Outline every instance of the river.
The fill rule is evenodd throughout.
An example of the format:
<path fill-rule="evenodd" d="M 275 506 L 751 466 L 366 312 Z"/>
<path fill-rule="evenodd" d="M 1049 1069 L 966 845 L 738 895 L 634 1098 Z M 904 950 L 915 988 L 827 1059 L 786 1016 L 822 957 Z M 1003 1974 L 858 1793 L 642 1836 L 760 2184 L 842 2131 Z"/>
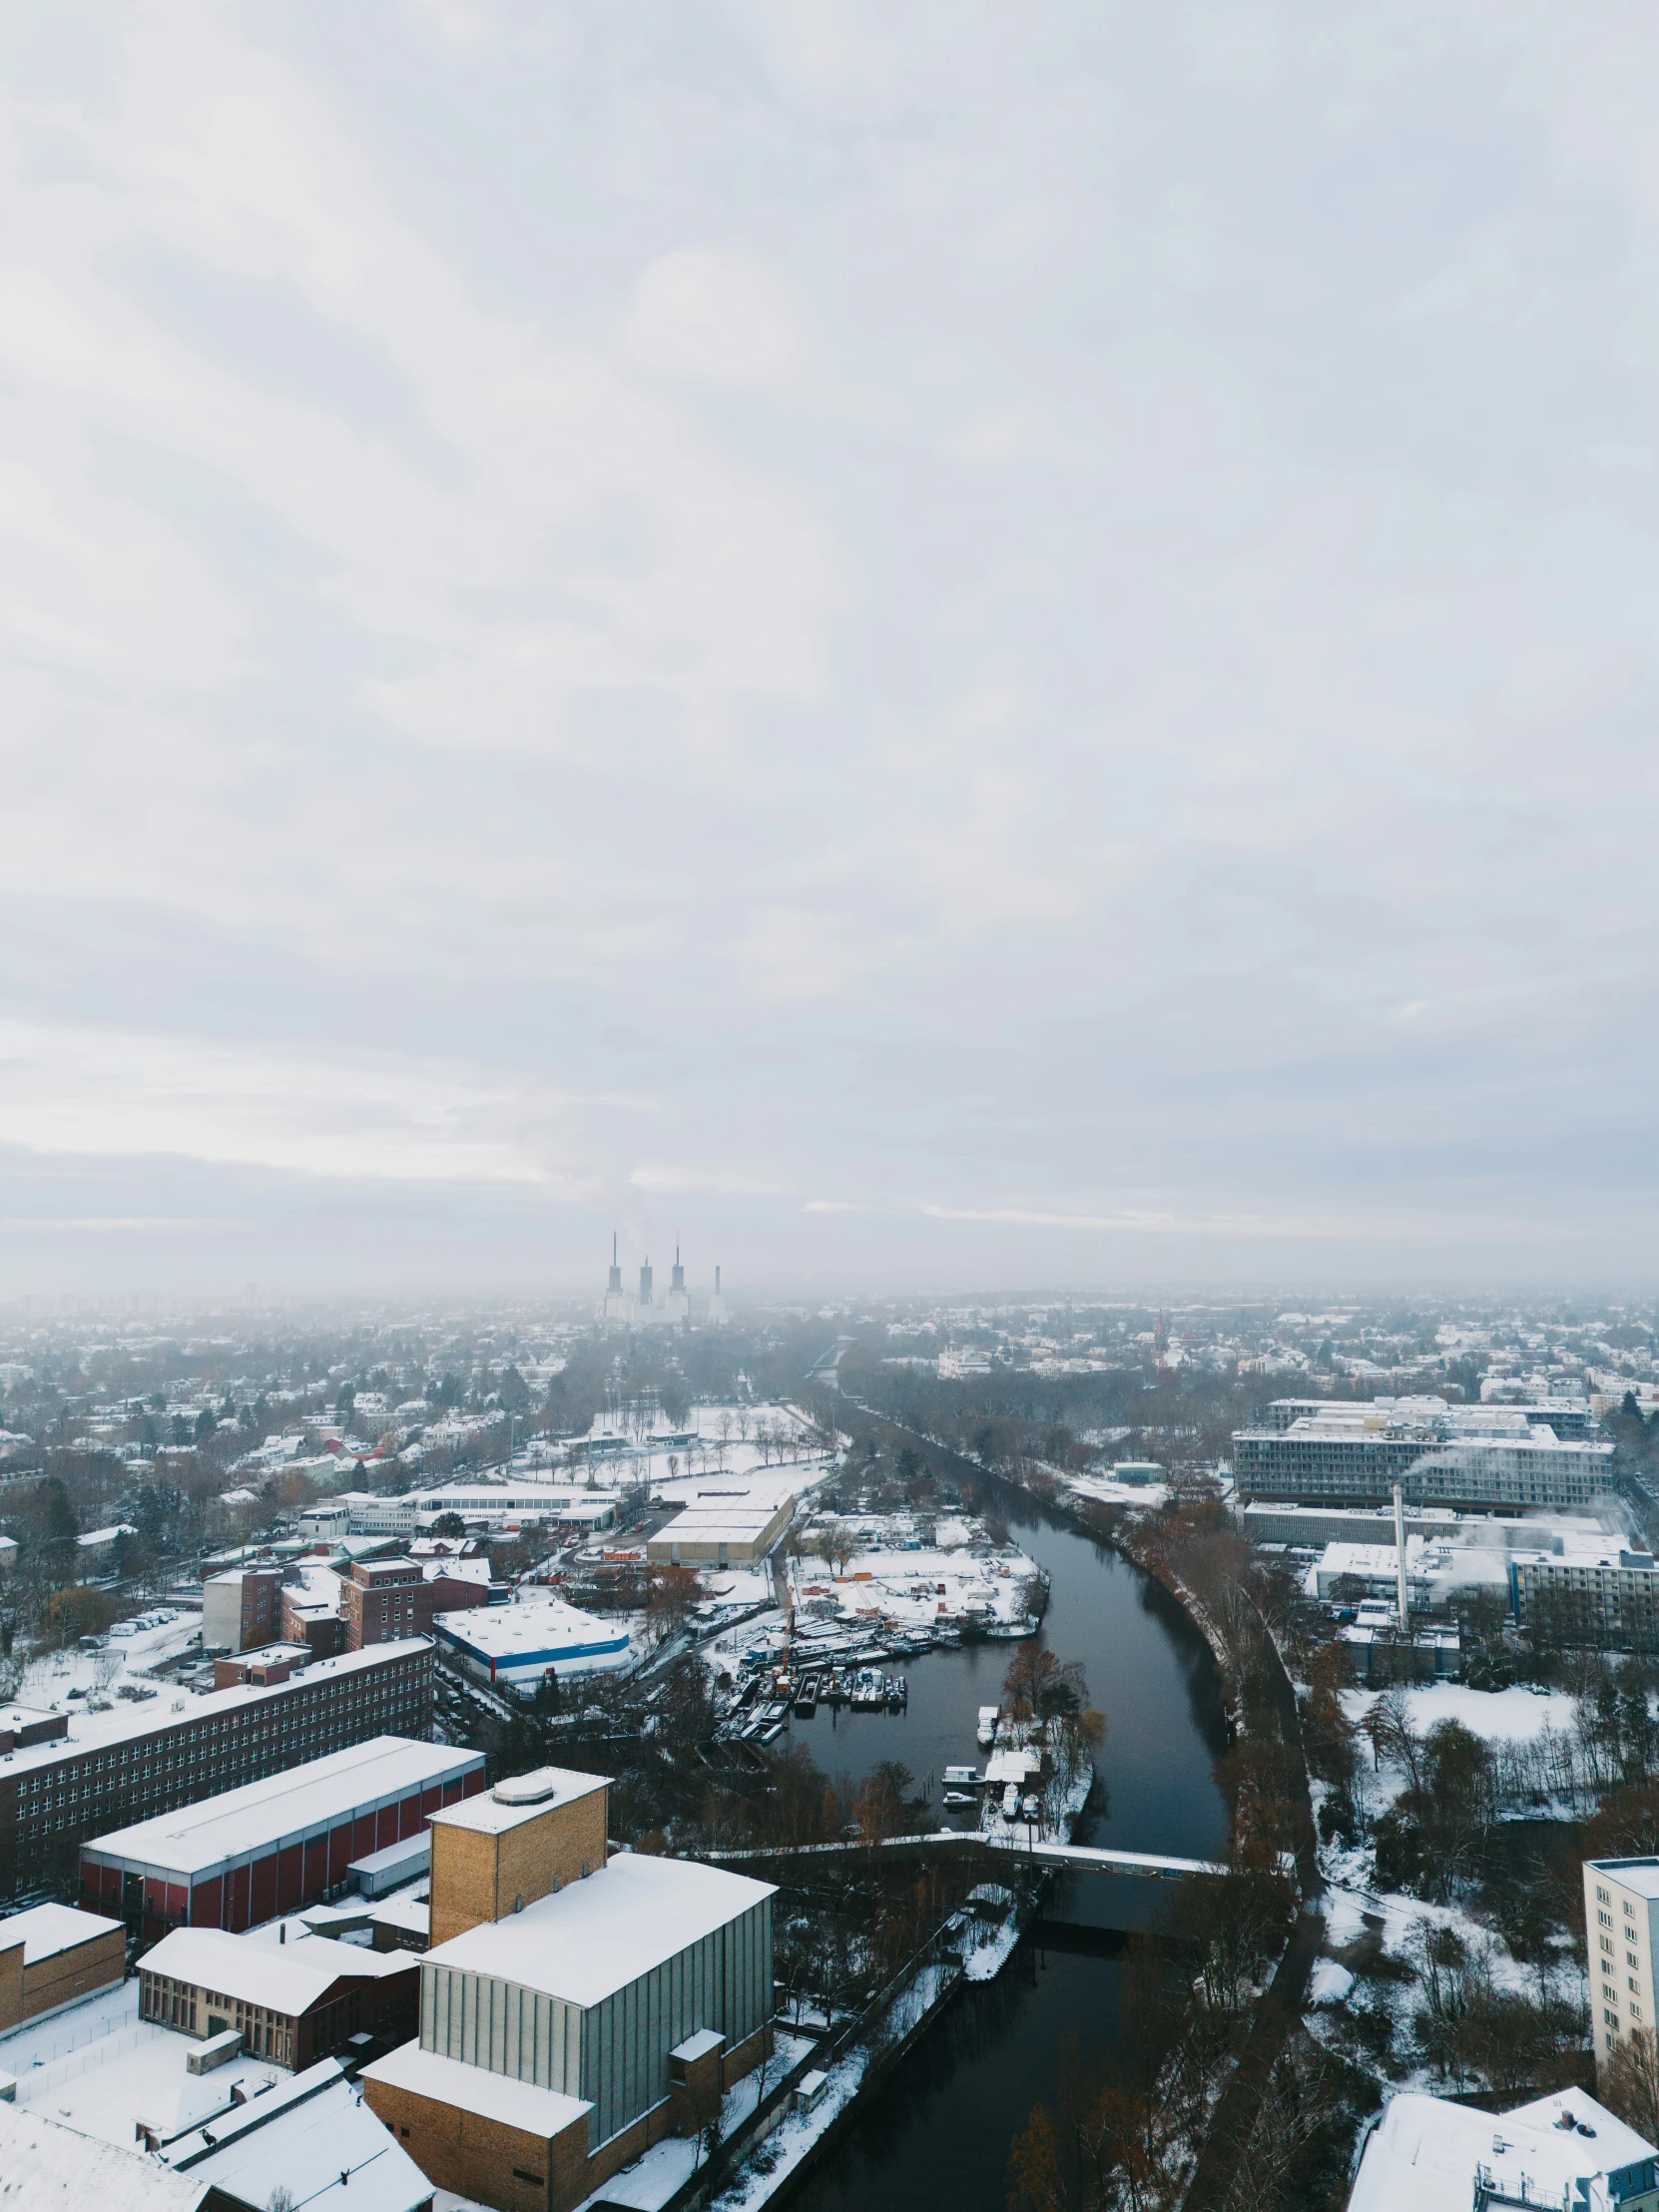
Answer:
<path fill-rule="evenodd" d="M 965 1988 L 881 2088 L 871 2095 L 828 2162 L 788 2197 L 790 2212 L 1004 2212 L 1008 2146 L 1038 2100 L 1053 2100 L 1063 2047 L 1075 2035 L 1085 2048 L 1116 2045 L 1122 1965 L 1114 1936 L 1146 1923 L 1163 1886 L 1113 1877 L 1067 1875 L 1050 1887 L 1039 1920 L 995 1983 Z M 1163 1588 L 1017 1491 L 997 1485 L 999 1502 L 1022 1547 L 1050 1573 L 1052 1595 L 1041 1635 L 1060 1659 L 1083 1661 L 1093 1702 L 1108 1714 L 1108 1733 L 1096 1786 L 1077 1839 L 1109 1847 L 1205 1858 L 1222 1855 L 1227 1816 L 1210 1771 L 1227 1738 L 1216 1666 L 1201 1637 Z M 902 1760 L 922 1784 L 931 1774 L 935 1809 L 942 1766 L 983 1758 L 974 1741 L 977 1708 L 996 1701 L 1013 1645 L 991 1644 L 928 1655 L 908 1663 L 909 1707 L 901 1716 L 821 1713 L 793 1727 L 825 1771 L 861 1777 L 884 1757 Z"/>

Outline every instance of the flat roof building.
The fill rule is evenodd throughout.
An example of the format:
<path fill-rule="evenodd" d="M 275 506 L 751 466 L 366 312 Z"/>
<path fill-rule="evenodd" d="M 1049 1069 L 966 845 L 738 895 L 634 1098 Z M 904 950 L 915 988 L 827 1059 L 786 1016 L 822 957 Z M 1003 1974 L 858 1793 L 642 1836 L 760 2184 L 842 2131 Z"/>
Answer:
<path fill-rule="evenodd" d="M 440 1647 L 463 1670 L 481 1680 L 528 1688 L 550 1677 L 609 1671 L 627 1665 L 632 1650 L 627 1625 L 588 1613 L 548 1595 L 517 1604 L 459 1609 L 436 1616 L 433 1629 Z"/>
<path fill-rule="evenodd" d="M 771 1886 L 690 1862 L 606 1851 L 608 1780 L 545 1768 L 433 1819 L 432 1948 L 422 1960 L 419 2038 L 362 2069 L 367 2101 L 435 2183 L 511 2212 L 531 2203 L 566 2212 L 665 2134 L 693 2132 L 707 2095 L 717 2097 L 764 2057 L 774 2004 Z"/>
<path fill-rule="evenodd" d="M 692 1502 L 648 1541 L 647 1555 L 653 1565 L 753 1565 L 760 1562 L 792 1524 L 796 1498 L 787 1493 L 781 1499 L 761 1497 L 740 1486 L 724 1485 L 700 1490 Z"/>
<path fill-rule="evenodd" d="M 1527 1419 L 1536 1408 L 1446 1407 L 1440 1400 L 1350 1402 L 1283 1402 L 1271 1412 L 1293 1416 L 1234 1432 L 1234 1474 L 1239 1495 L 1338 1504 L 1384 1503 L 1397 1481 L 1408 1504 L 1436 1502 L 1473 1507 L 1583 1507 L 1612 1488 L 1612 1442 L 1558 1436 L 1550 1426 Z"/>
<path fill-rule="evenodd" d="M 1581 2089 L 1572 2086 L 1496 2114 L 1412 2091 L 1393 2096 L 1367 2141 L 1347 2210 L 1355 2212 L 1470 2212 L 1470 2207 L 1570 2205 L 1599 2212 L 1653 2212 L 1656 2148 Z"/>
<path fill-rule="evenodd" d="M 1659 1857 L 1646 1856 L 1583 1862 L 1582 1871 L 1586 1922 L 1592 2039 L 1599 2088 L 1605 2086 L 1605 2069 L 1609 2059 L 1638 2029 L 1652 2035 L 1659 2027 L 1659 2012 L 1655 2000 L 1655 1967 L 1659 1960 Z"/>
<path fill-rule="evenodd" d="M 0 1895 L 11 1895 L 20 1883 L 73 1878 L 84 1840 L 385 1734 L 425 1739 L 431 1730 L 433 1649 L 429 1641 L 418 1640 L 317 1661 L 273 1686 L 242 1685 L 200 1696 L 186 1692 L 152 1701 L 113 1701 L 108 1711 L 76 1711 L 70 1733 L 0 1754 Z"/>
<path fill-rule="evenodd" d="M 0 2035 L 30 2020 L 44 2017 L 124 1979 L 126 1932 L 119 1921 L 49 1902 L 0 1921 Z"/>
<path fill-rule="evenodd" d="M 423 1833 L 429 1815 L 484 1788 L 483 1755 L 387 1735 L 93 1840 L 82 1849 L 82 1895 L 89 1909 L 113 1912 L 152 1936 L 178 1927 L 242 1930 L 312 1903 L 346 1881 L 354 1862 Z"/>
<path fill-rule="evenodd" d="M 1659 1564 L 1651 1552 L 1633 1550 L 1615 1540 L 1552 1551 L 1515 1551 L 1507 1557 L 1508 1591 L 1514 1618 L 1543 1643 L 1567 1647 L 1636 1652 L 1659 1651 Z"/>

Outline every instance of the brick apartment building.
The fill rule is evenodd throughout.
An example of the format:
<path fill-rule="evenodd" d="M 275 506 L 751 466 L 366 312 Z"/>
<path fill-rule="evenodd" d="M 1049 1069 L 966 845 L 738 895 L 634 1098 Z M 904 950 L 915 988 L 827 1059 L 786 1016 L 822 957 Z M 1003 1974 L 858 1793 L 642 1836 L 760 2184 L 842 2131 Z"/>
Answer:
<path fill-rule="evenodd" d="M 318 1662 L 276 1684 L 236 1686 L 197 1697 L 185 1696 L 75 1717 L 75 1730 L 17 1749 L 0 1766 L 0 1898 L 40 1882 L 72 1876 L 83 1841 L 382 1735 L 429 1739 L 432 1719 L 432 1645 L 417 1639 Z"/>
<path fill-rule="evenodd" d="M 419 1563 L 407 1557 L 354 1562 L 342 1583 L 340 1593 L 345 1649 L 354 1651 L 431 1632 L 432 1608 L 430 1593 Z"/>
<path fill-rule="evenodd" d="M 339 1586 L 344 1648 L 355 1652 L 383 1642 L 430 1634 L 435 1616 L 441 1612 L 489 1604 L 488 1584 L 441 1572 L 428 1577 L 420 1561 L 400 1557 L 354 1563 Z"/>

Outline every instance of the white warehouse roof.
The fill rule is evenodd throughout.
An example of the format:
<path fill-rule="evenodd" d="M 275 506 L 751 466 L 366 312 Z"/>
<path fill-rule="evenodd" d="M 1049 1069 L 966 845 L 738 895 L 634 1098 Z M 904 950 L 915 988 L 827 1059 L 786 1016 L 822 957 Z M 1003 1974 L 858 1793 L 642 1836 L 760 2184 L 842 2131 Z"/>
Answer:
<path fill-rule="evenodd" d="M 521 1604 L 468 1608 L 438 1615 L 433 1627 L 439 1641 L 501 1668 L 564 1663 L 592 1657 L 615 1658 L 628 1653 L 629 1637 L 627 1626 L 601 1620 L 558 1599 L 549 1597 Z"/>
<path fill-rule="evenodd" d="M 89 1841 L 83 1849 L 100 1863 L 114 1862 L 202 1879 L 284 1842 L 323 1832 L 413 1790 L 460 1779 L 483 1768 L 482 1755 L 386 1735 Z"/>

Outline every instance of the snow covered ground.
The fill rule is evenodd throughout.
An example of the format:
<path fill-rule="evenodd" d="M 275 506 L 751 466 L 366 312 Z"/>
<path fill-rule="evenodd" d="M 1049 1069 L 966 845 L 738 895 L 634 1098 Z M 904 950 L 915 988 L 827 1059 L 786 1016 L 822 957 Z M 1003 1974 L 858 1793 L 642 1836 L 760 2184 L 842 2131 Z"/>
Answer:
<path fill-rule="evenodd" d="M 861 2087 L 876 2050 L 874 2043 L 861 2043 L 833 2066 L 820 2101 L 808 2113 L 792 2109 L 740 2169 L 733 2183 L 713 2201 L 719 2212 L 756 2212 L 777 2194 Z M 931 1964 L 899 1995 L 880 2025 L 879 2047 L 888 2048 L 908 2033 L 939 1995 L 952 1969 Z"/>
<path fill-rule="evenodd" d="M 1419 1736 L 1444 1720 L 1453 1720 L 1484 1741 L 1520 1741 L 1538 1737 L 1547 1726 L 1559 1734 L 1569 1733 L 1576 1723 L 1577 1703 L 1571 1695 L 1514 1687 L 1498 1691 L 1478 1691 L 1452 1682 L 1408 1688 L 1404 1694 L 1410 1725 Z M 1356 1689 L 1342 1694 L 1345 1711 L 1358 1727 L 1383 1693 Z"/>
<path fill-rule="evenodd" d="M 830 1617 L 830 1609 L 847 1623 L 884 1621 L 898 1627 L 931 1628 L 939 1619 L 969 1616 L 1008 1626 L 1028 1617 L 1027 1586 L 1038 1571 L 1034 1562 L 1014 1545 L 993 1550 L 978 1523 L 955 1517 L 932 1524 L 932 1542 L 922 1549 L 913 1516 L 846 1515 L 834 1520 L 857 1544 L 843 1564 L 808 1555 L 790 1562 L 798 1603 L 809 1616 Z M 809 1546 L 824 1522 L 803 1529 L 803 1542 Z"/>
<path fill-rule="evenodd" d="M 656 2212 L 681 2188 L 701 2162 L 700 2147 L 688 2138 L 668 2137 L 601 2186 L 584 2204 L 626 2207 L 629 2212 Z M 762 2071 L 757 2068 L 727 2092 L 722 2107 L 721 2134 L 725 2141 L 754 2114 L 761 2093 Z M 764 2075 L 769 2089 L 812 2051 L 813 2038 L 795 2036 L 779 2028 L 774 2055 Z"/>

